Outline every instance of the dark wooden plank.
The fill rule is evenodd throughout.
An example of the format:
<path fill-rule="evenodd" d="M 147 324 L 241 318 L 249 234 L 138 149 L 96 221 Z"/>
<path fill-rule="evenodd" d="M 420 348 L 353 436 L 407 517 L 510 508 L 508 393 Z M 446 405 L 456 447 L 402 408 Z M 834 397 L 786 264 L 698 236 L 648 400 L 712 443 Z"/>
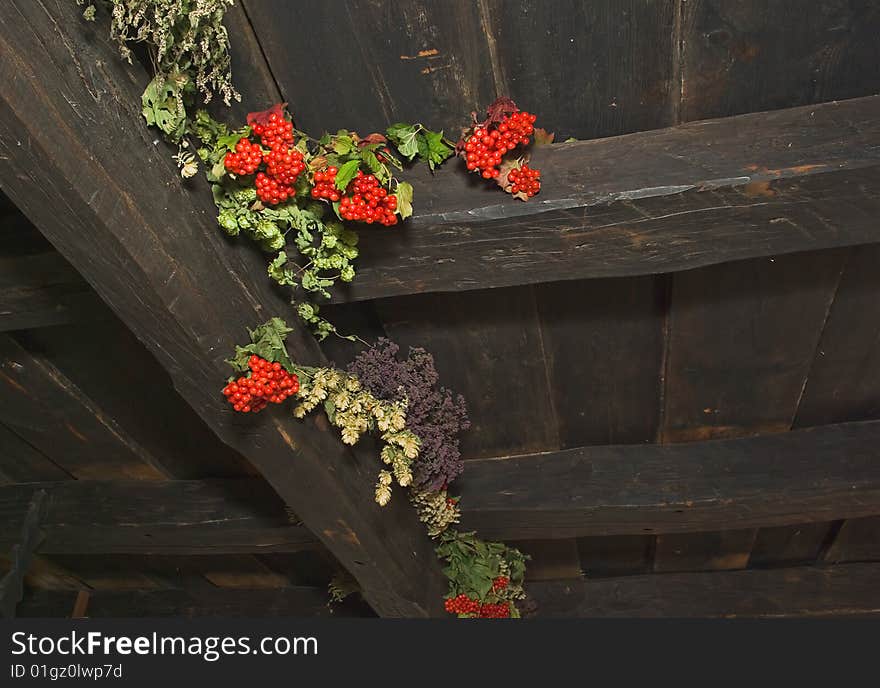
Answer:
<path fill-rule="evenodd" d="M 334 297 L 338 300 L 358 300 L 425 291 L 456 291 L 567 279 L 625 276 L 672 272 L 741 259 L 877 241 L 875 218 L 880 207 L 880 96 L 687 124 L 672 128 L 605 139 L 539 147 L 534 152 L 533 165 L 543 170 L 542 193 L 526 204 L 473 182 L 454 160 L 434 175 L 417 167 L 408 174 L 415 187 L 415 215 L 400 232 L 363 232 L 357 280 Z"/>
<path fill-rule="evenodd" d="M 462 454 L 466 459 L 555 449 L 560 445 L 548 383 L 534 294 L 530 286 L 507 290 L 489 290 L 460 294 L 431 294 L 384 300 L 375 305 L 390 338 L 399 344 L 404 354 L 412 347 L 423 347 L 433 354 L 443 385 L 463 395 L 467 402 L 472 428 L 462 435 Z M 504 414 L 499 416 L 498 409 L 503 400 Z"/>
<path fill-rule="evenodd" d="M 524 554 L 530 557 L 526 572 L 527 581 L 540 580 L 570 579 L 582 575 L 578 550 L 577 541 L 573 539 L 559 539 L 555 540 L 526 540 L 509 543 L 518 549 Z"/>
<path fill-rule="evenodd" d="M 880 310 L 876 307 L 880 291 L 880 246 L 862 246 L 851 251 L 823 332 L 798 409 L 794 426 L 803 427 L 856 420 L 880 418 L 880 347 L 876 346 L 880 333 Z"/>
<path fill-rule="evenodd" d="M 0 9 L 0 76 L 8 86 L 0 98 L 0 152 L 6 159 L 0 175 L 3 190 L 80 272 L 169 372 L 180 394 L 224 441 L 240 451 L 360 582 L 367 600 L 383 615 L 408 616 L 442 615 L 442 596 L 445 584 L 430 542 L 406 500 L 398 499 L 382 510 L 374 503 L 375 457 L 364 458 L 347 450 L 321 418 L 299 423 L 290 418 L 265 413 L 259 418 L 237 418 L 216 390 L 229 371 L 224 360 L 247 329 L 274 315 L 292 315 L 286 300 L 272 289 L 265 276 L 265 257 L 240 243 L 232 247 L 215 227 L 213 203 L 203 182 L 188 194 L 167 149 L 153 145 L 154 133 L 143 126 L 139 97 L 148 78 L 142 67 L 121 62 L 109 40 L 83 23 L 76 5 L 6 2 Z M 309 334 L 298 329 L 288 341 L 293 355 L 307 365 L 323 362 L 317 345 Z M 119 155 L 118 141 L 125 141 L 126 155 Z M 70 136 L 70 122 L 76 122 L 76 136 Z"/>
<path fill-rule="evenodd" d="M 880 28 L 880 9 L 876 4 L 859 0 L 840 0 L 804 3 L 797 0 L 780 0 L 772 2 L 728 2 L 724 0 L 689 0 L 682 3 L 682 37 L 681 114 L 686 121 L 874 94 L 880 92 L 880 48 L 876 39 Z"/>
<path fill-rule="evenodd" d="M 0 514 L 5 522 L 13 525 L 19 522 L 34 490 L 45 489 L 49 496 L 43 523 L 47 534 L 39 550 L 43 554 L 135 553 L 140 554 L 203 554 L 279 552 L 291 552 L 318 547 L 318 539 L 302 526 L 292 523 L 280 499 L 262 479 L 197 481 L 86 480 L 19 484 L 0 487 Z M 10 545 L 16 533 L 11 529 L 0 534 L 0 550 Z"/>
<path fill-rule="evenodd" d="M 733 570 L 746 568 L 757 533 L 756 529 L 739 529 L 700 533 L 679 533 L 661 534 L 657 535 L 652 570 L 657 573 L 714 570 Z"/>
<path fill-rule="evenodd" d="M 535 455 L 470 462 L 460 481 L 463 509 L 462 527 L 478 529 L 485 537 L 503 539 L 567 538 L 589 535 L 680 533 L 799 524 L 875 514 L 880 506 L 880 463 L 876 460 L 880 423 L 867 421 L 751 438 L 670 445 L 588 447 Z"/>
<path fill-rule="evenodd" d="M 264 616 L 293 617 L 366 615 L 364 610 L 346 605 L 330 608 L 326 590 L 312 587 L 285 587 L 273 589 L 234 590 L 226 589 L 208 589 L 193 591 L 170 589 L 139 591 L 90 591 L 86 614 L 88 618 L 177 617 L 233 617 Z M 19 617 L 65 617 L 70 615 L 76 599 L 75 592 L 35 591 L 26 596 L 19 608 Z"/>
<path fill-rule="evenodd" d="M 763 567 L 804 564 L 815 561 L 820 554 L 832 527 L 830 523 L 820 522 L 760 529 L 754 543 L 748 563 L 750 567 Z"/>
<path fill-rule="evenodd" d="M 864 561 L 880 561 L 880 515 L 870 517 L 847 520 L 842 526 L 830 548 L 825 555 L 824 560 L 831 562 Z"/>
<path fill-rule="evenodd" d="M 27 482 L 45 480 L 64 480 L 72 477 L 69 473 L 50 460 L 46 455 L 42 453 L 6 426 L 0 422 L 0 471 L 9 482 Z"/>
<path fill-rule="evenodd" d="M 0 259 L 0 332 L 48 326 L 101 318 L 106 308 L 84 280 L 57 252 Z"/>
<path fill-rule="evenodd" d="M 655 440 L 659 425 L 664 347 L 664 332 L 668 278 L 651 276 L 543 284 L 535 287 L 554 409 L 558 420 L 561 447 L 651 442 Z M 626 536 L 580 538 L 581 565 L 587 573 L 613 572 L 617 574 L 644 572 L 647 538 Z"/>
<path fill-rule="evenodd" d="M 577 542 L 581 568 L 587 578 L 642 574 L 649 573 L 652 567 L 655 547 L 655 537 L 648 535 L 625 535 L 602 537 L 598 536 L 577 538 Z"/>
<path fill-rule="evenodd" d="M 808 373 L 846 258 L 846 249 L 833 252 L 816 252 L 733 263 L 676 274 L 672 280 L 672 288 L 662 441 L 673 442 L 752 435 L 767 432 L 783 432 L 791 428 Z M 738 561 L 746 565 L 755 536 L 742 532 L 736 537 L 707 533 L 677 538 L 670 548 L 658 542 L 655 564 L 656 570 L 678 570 L 681 550 L 687 566 L 699 569 Z M 701 548 L 706 553 L 703 566 L 697 565 Z"/>
<path fill-rule="evenodd" d="M 107 320 L 84 327 L 74 325 L 42 329 L 17 334 L 16 338 L 32 352 L 47 360 L 99 407 L 106 410 L 125 433 L 153 455 L 161 458 L 162 464 L 173 478 L 190 479 L 255 475 L 255 470 L 242 456 L 220 440 L 177 393 L 167 373 L 138 339 L 109 311 Z"/>
<path fill-rule="evenodd" d="M 497 47 L 498 67 L 493 63 L 499 94 L 511 96 L 522 107 L 538 114 L 541 126 L 556 132 L 559 140 L 571 137 L 586 139 L 651 129 L 673 124 L 673 100 L 678 100 L 678 86 L 674 78 L 675 1 L 667 0 L 646 3 L 639 0 L 596 0 L 587 3 L 576 0 L 562 0 L 550 3 L 531 0 L 516 2 L 493 0 L 482 4 Z"/>
<path fill-rule="evenodd" d="M 0 420 L 12 431 L 71 475 L 78 478 L 100 478 L 123 477 L 143 479 L 157 479 L 167 474 L 156 458 L 135 441 L 102 409 L 98 407 L 75 385 L 47 360 L 32 355 L 8 335 L 0 334 L 0 398 L 3 402 Z"/>
<path fill-rule="evenodd" d="M 792 425 L 801 394 L 844 263 L 846 252 L 816 253 L 753 260 L 676 274 L 673 279 L 669 350 L 667 366 L 663 442 L 673 442 L 787 431 Z"/>
<path fill-rule="evenodd" d="M 296 117 L 297 124 L 316 135 L 341 128 L 357 130 L 362 134 L 383 130 L 394 121 L 419 121 L 457 136 L 457 128 L 468 124 L 471 112 L 491 102 L 496 97 L 489 52 L 479 4 L 462 0 L 403 0 L 393 3 L 360 2 L 332 3 L 309 1 L 293 4 L 278 0 L 260 0 L 244 3 L 271 68 Z M 309 41 L 290 41 L 291 34 L 302 32 L 303 26 L 309 26 Z"/>
<path fill-rule="evenodd" d="M 554 406 L 559 422 L 560 442 L 562 449 L 587 445 L 651 442 L 656 438 L 659 422 L 666 279 L 651 277 L 549 283 L 535 286 Z"/>
<path fill-rule="evenodd" d="M 544 617 L 723 617 L 813 617 L 880 614 L 880 593 L 877 586 L 880 568 L 877 564 L 851 564 L 824 568 L 800 567 L 766 570 L 633 576 L 598 580 L 532 583 L 528 593 L 538 604 L 537 615 Z"/>

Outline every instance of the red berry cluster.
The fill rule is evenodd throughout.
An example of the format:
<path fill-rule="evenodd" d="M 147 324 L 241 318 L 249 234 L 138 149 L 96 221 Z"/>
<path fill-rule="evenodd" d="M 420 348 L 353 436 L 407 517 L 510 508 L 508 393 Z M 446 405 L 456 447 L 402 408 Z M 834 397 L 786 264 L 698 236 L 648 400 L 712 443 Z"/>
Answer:
<path fill-rule="evenodd" d="M 338 169 L 335 167 L 330 167 L 315 172 L 313 176 L 313 187 L 311 191 L 312 198 L 320 200 L 328 200 L 332 202 L 339 201 L 341 197 L 339 192 L 335 185 L 335 180 Z"/>
<path fill-rule="evenodd" d="M 480 603 L 476 600 L 469 597 L 461 593 L 457 597 L 445 599 L 445 608 L 448 613 L 455 614 L 478 614 L 480 610 Z"/>
<path fill-rule="evenodd" d="M 274 205 L 281 203 L 295 195 L 294 184 L 298 176 L 305 168 L 303 153 L 293 148 L 293 124 L 278 112 L 272 112 L 262 122 L 252 121 L 252 130 L 259 138 L 266 151 L 258 144 L 244 137 L 238 141 L 234 150 L 227 153 L 224 159 L 224 165 L 230 172 L 242 176 L 253 174 L 259 167 L 261 163 L 265 163 L 265 171 L 257 174 L 255 181 L 256 190 L 261 201 Z"/>
<path fill-rule="evenodd" d="M 297 393 L 299 389 L 299 381 L 297 376 L 284 370 L 280 363 L 272 363 L 253 354 L 248 361 L 250 371 L 247 377 L 240 377 L 223 388 L 223 393 L 235 411 L 256 413 L 263 409 L 269 402 L 280 403 L 290 396 Z"/>
<path fill-rule="evenodd" d="M 510 603 L 505 601 L 493 604 L 489 603 L 481 605 L 479 613 L 480 618 L 510 618 Z"/>
<path fill-rule="evenodd" d="M 234 174 L 242 176 L 253 174 L 257 169 L 262 161 L 262 151 L 260 146 L 246 138 L 242 138 L 237 142 L 234 153 L 231 151 L 227 153 L 224 159 L 224 165 L 227 170 Z"/>
<path fill-rule="evenodd" d="M 499 576 L 494 579 L 492 587 L 493 591 L 497 592 L 506 588 L 509 583 L 509 579 L 505 576 Z"/>
<path fill-rule="evenodd" d="M 444 605 L 447 612 L 451 614 L 463 615 L 475 615 L 479 618 L 510 618 L 510 603 L 506 601 L 495 603 L 487 603 L 481 604 L 478 600 L 470 598 L 463 593 L 455 597 L 446 598 Z"/>
<path fill-rule="evenodd" d="M 267 175 L 275 179 L 280 184 L 291 186 L 295 183 L 298 176 L 305 168 L 303 160 L 303 154 L 299 151 L 284 144 L 275 144 L 268 153 L 264 154 L 263 159 L 267 167 Z"/>
<path fill-rule="evenodd" d="M 253 133 L 261 139 L 263 145 L 271 149 L 277 145 L 292 146 L 293 142 L 293 124 L 278 112 L 272 112 L 262 122 L 254 121 L 251 126 Z"/>
<path fill-rule="evenodd" d="M 520 145 L 528 142 L 534 130 L 535 115 L 522 111 L 502 117 L 501 123 L 477 126 L 465 142 L 466 163 L 468 171 L 479 171 L 485 180 L 499 176 L 499 167 L 503 155 Z"/>
<path fill-rule="evenodd" d="M 342 218 L 348 220 L 364 221 L 368 224 L 376 222 L 386 226 L 394 225 L 398 222 L 396 213 L 397 205 L 397 196 L 389 193 L 385 188 L 380 186 L 379 182 L 373 174 L 364 174 L 359 170 L 356 177 L 349 185 L 346 190 L 346 195 L 341 198 L 339 211 Z"/>
<path fill-rule="evenodd" d="M 540 179 L 541 174 L 540 170 L 529 168 L 528 164 L 523 164 L 520 168 L 511 170 L 508 176 L 508 181 L 512 184 L 511 193 L 515 194 L 520 193 L 524 193 L 529 197 L 534 196 L 540 189 L 541 184 Z"/>

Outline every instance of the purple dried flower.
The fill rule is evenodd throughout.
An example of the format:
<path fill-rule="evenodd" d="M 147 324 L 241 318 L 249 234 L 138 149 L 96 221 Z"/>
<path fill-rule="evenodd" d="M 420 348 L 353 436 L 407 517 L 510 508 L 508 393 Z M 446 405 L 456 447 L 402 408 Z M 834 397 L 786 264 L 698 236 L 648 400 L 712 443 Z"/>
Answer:
<path fill-rule="evenodd" d="M 436 386 L 439 379 L 432 355 L 420 348 L 411 348 L 407 360 L 398 360 L 399 345 L 385 338 L 378 340 L 373 347 L 360 353 L 348 368 L 374 396 L 386 400 L 408 400 L 406 427 L 421 439 L 421 447 L 418 458 L 413 465 L 414 485 L 424 489 L 435 490 L 453 481 L 463 470 L 458 434 L 470 427 L 465 401 L 461 395 L 455 395 L 448 389 Z"/>

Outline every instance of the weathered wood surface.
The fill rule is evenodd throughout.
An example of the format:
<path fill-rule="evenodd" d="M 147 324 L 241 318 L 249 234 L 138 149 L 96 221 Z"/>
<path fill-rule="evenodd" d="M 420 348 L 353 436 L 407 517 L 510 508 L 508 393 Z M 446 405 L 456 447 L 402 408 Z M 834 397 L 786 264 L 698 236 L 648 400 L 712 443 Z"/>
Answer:
<path fill-rule="evenodd" d="M 71 475 L 78 478 L 117 478 L 159 479 L 168 474 L 158 458 L 127 434 L 105 410 L 99 407 L 49 361 L 26 350 L 8 334 L 0 335 L 0 421 L 11 431 Z"/>
<path fill-rule="evenodd" d="M 598 535 L 653 533 L 678 533 L 788 525 L 875 514 L 880 510 L 880 464 L 877 460 L 880 421 L 823 427 L 761 437 L 671 445 L 588 447 L 536 455 L 470 462 L 460 481 L 463 511 L 462 527 L 476 529 L 487 538 L 558 538 Z"/>
<path fill-rule="evenodd" d="M 293 586 L 273 589 L 215 589 L 190 590 L 164 589 L 141 591 L 88 590 L 88 600 L 85 606 L 85 616 L 89 618 L 176 617 L 268 617 L 363 616 L 369 614 L 355 604 L 346 604 L 332 608 L 328 604 L 326 590 L 322 588 Z M 29 593 L 19 605 L 18 616 L 23 617 L 70 617 L 77 599 L 77 593 L 42 590 Z"/>
<path fill-rule="evenodd" d="M 880 574 L 880 564 L 850 564 L 831 567 L 806 567 L 703 573 L 676 573 L 592 580 L 534 582 L 527 590 L 537 603 L 537 617 L 718 617 L 725 618 L 748 617 L 815 617 L 880 614 L 880 590 L 876 584 Z"/>
<path fill-rule="evenodd" d="M 433 176 L 417 167 L 411 173 L 415 188 L 415 214 L 408 224 L 391 232 L 364 231 L 357 280 L 335 299 L 356 300 L 430 291 L 458 291 L 560 280 L 672 272 L 746 258 L 873 242 L 880 239 L 874 220 L 880 207 L 880 96 L 692 123 L 666 129 L 605 139 L 539 147 L 534 150 L 533 165 L 543 170 L 542 193 L 525 204 L 475 182 L 453 160 Z"/>
<path fill-rule="evenodd" d="M 16 536 L 15 524 L 20 522 L 35 491 L 45 490 L 48 495 L 43 523 L 45 538 L 40 548 L 40 554 L 200 554 L 292 552 L 319 546 L 319 540 L 303 526 L 292 522 L 277 494 L 261 479 L 237 480 L 112 481 L 84 480 L 17 484 L 0 487 L 0 520 L 10 525 L 0 533 L 0 550 L 11 545 Z"/>
<path fill-rule="evenodd" d="M 56 252 L 23 256 L 12 258 L 0 258 L 0 332 L 49 326 L 97 318 L 101 313 L 103 305 L 82 277 Z"/>
<path fill-rule="evenodd" d="M 179 392 L 223 440 L 240 451 L 360 582 L 368 601 L 382 615 L 415 616 L 442 614 L 443 579 L 430 542 L 405 499 L 399 498 L 384 510 L 374 503 L 375 457 L 356 455 L 344 447 L 320 417 L 303 423 L 271 413 L 238 419 L 216 390 L 230 370 L 223 361 L 250 328 L 274 315 L 292 316 L 291 309 L 266 281 L 264 257 L 241 245 L 232 247 L 215 226 L 213 205 L 206 186 L 188 194 L 167 149 L 154 145 L 154 133 L 144 126 L 139 97 L 148 77 L 140 67 L 124 65 L 102 32 L 83 22 L 74 3 L 5 2 L 0 10 L 0 74 L 6 86 L 0 99 L 0 186 L 156 356 L 170 374 Z M 310 334 L 298 329 L 289 342 L 294 357 L 313 365 L 323 360 Z M 119 155 L 119 141 L 125 141 L 125 155 Z"/>

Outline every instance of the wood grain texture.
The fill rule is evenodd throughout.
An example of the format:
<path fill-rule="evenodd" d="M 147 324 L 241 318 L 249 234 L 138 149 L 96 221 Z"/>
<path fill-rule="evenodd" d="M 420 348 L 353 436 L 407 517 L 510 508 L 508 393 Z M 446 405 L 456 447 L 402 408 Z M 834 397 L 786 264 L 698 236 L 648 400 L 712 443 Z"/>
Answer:
<path fill-rule="evenodd" d="M 3 189 L 90 283 L 170 373 L 181 395 L 222 439 L 244 455 L 360 582 L 369 602 L 384 616 L 422 616 L 442 613 L 441 596 L 445 586 L 430 543 L 405 500 L 394 500 L 388 509 L 379 509 L 373 500 L 375 462 L 355 458 L 320 419 L 302 423 L 265 413 L 259 419 L 236 418 L 215 390 L 229 370 L 223 361 L 250 328 L 273 315 L 288 315 L 290 306 L 266 284 L 264 257 L 240 245 L 231 246 L 215 227 L 212 201 L 204 186 L 188 195 L 167 150 L 153 144 L 153 134 L 143 126 L 139 96 L 148 79 L 141 67 L 122 64 L 108 40 L 84 24 L 75 5 L 9 2 L 0 11 L 0 74 L 7 85 L 0 100 L 0 150 L 5 159 L 0 176 Z M 293 355 L 305 364 L 320 364 L 323 358 L 310 335 L 298 330 L 288 342 Z M 107 137 L 126 141 L 129 155 L 119 156 Z M 17 145 L 26 136 L 30 146 Z M 40 184 L 31 178 L 39 170 Z"/>
<path fill-rule="evenodd" d="M 194 481 L 181 480 L 163 481 L 124 480 L 116 481 L 86 480 L 17 484 L 0 487 L 0 515 L 10 527 L 19 522 L 34 491 L 44 488 L 48 495 L 46 512 L 43 522 L 45 538 L 40 547 L 41 554 L 199 554 L 291 552 L 318 547 L 318 539 L 305 528 L 292 522 L 280 499 L 263 479 Z M 16 533 L 11 529 L 0 534 L 0 551 L 10 545 Z"/>
<path fill-rule="evenodd" d="M 554 409 L 558 417 L 561 449 L 589 445 L 654 442 L 659 426 L 665 295 L 665 279 L 652 277 L 631 278 L 549 283 L 535 286 Z"/>
<path fill-rule="evenodd" d="M 460 294 L 436 294 L 383 300 L 375 304 L 388 336 L 400 345 L 404 356 L 410 347 L 422 347 L 432 353 L 443 385 L 466 398 L 472 426 L 462 437 L 462 454 L 466 459 L 556 449 L 559 445 L 558 433 L 543 355 L 541 329 L 538 321 L 534 294 L 530 286 L 506 290 L 489 290 Z M 503 416 L 497 415 L 501 404 L 504 408 Z"/>
<path fill-rule="evenodd" d="M 613 617 L 734 618 L 817 617 L 880 614 L 880 595 L 876 584 L 880 571 L 877 564 L 850 564 L 823 568 L 801 567 L 767 570 L 701 573 L 674 573 L 663 575 L 632 576 L 600 580 L 537 582 L 529 585 L 529 594 L 538 604 L 537 617 Z"/>
<path fill-rule="evenodd" d="M 676 442 L 784 431 L 791 429 L 805 383 L 842 270 L 847 253 L 838 251 L 759 259 L 676 274 L 673 279 L 669 350 L 667 365 L 663 442 Z"/>
<path fill-rule="evenodd" d="M 99 319 L 106 309 L 81 276 L 56 252 L 42 254 L 22 256 L 11 258 L 0 258 L 0 331 L 18 330 Z"/>
<path fill-rule="evenodd" d="M 807 3 L 790 0 L 768 2 L 728 2 L 724 0 L 689 0 L 682 3 L 682 32 L 681 113 L 684 121 L 730 115 L 868 95 L 880 92 L 880 48 L 876 39 L 880 26 L 880 9 L 873 3 L 856 0 L 825 0 Z"/>
<path fill-rule="evenodd" d="M 363 232 L 357 280 L 333 296 L 338 302 L 429 291 L 459 291 L 549 281 L 673 272 L 740 259 L 875 242 L 879 239 L 874 221 L 880 205 L 880 146 L 880 96 L 693 123 L 607 139 L 537 147 L 531 162 L 543 171 L 541 195 L 527 204 L 508 197 L 461 173 L 455 160 L 433 175 L 417 167 L 410 172 L 417 199 L 413 218 L 397 232 Z"/>
<path fill-rule="evenodd" d="M 0 334 L 0 397 L 3 403 L 0 418 L 4 425 L 72 476 L 79 478 L 111 478 L 160 479 L 168 474 L 159 459 L 128 435 L 105 410 L 100 408 L 50 362 L 27 351 L 8 335 Z"/>
<path fill-rule="evenodd" d="M 680 533 L 798 524 L 874 514 L 880 504 L 880 479 L 876 457 L 880 426 L 877 421 L 816 428 L 760 437 L 669 445 L 588 447 L 536 455 L 470 462 L 460 481 L 464 528 L 477 529 L 484 537 L 503 539 L 563 538 L 590 535 Z"/>
<path fill-rule="evenodd" d="M 523 108 L 539 115 L 538 125 L 556 133 L 558 142 L 570 137 L 588 139 L 656 128 L 673 124 L 671 102 L 679 96 L 674 77 L 674 0 L 643 2 L 636 0 L 598 0 L 585 3 L 577 0 L 546 1 L 528 0 L 493 0 L 479 4 L 486 7 L 485 14 L 498 54 L 498 95 L 509 95 Z"/>
<path fill-rule="evenodd" d="M 756 537 L 749 560 L 749 567 L 764 567 L 788 565 L 807 564 L 816 560 L 822 552 L 823 547 L 831 534 L 832 524 L 827 522 L 820 522 L 760 529 Z"/>
<path fill-rule="evenodd" d="M 849 519 L 843 524 L 834 541 L 824 556 L 825 560 L 831 562 L 866 561 L 880 561 L 880 516 L 873 516 L 869 517 Z"/>
<path fill-rule="evenodd" d="M 45 480 L 64 480 L 72 477 L 69 473 L 53 462 L 45 455 L 14 432 L 4 424 L 0 423 L 0 472 L 8 482 L 12 483 Z"/>

